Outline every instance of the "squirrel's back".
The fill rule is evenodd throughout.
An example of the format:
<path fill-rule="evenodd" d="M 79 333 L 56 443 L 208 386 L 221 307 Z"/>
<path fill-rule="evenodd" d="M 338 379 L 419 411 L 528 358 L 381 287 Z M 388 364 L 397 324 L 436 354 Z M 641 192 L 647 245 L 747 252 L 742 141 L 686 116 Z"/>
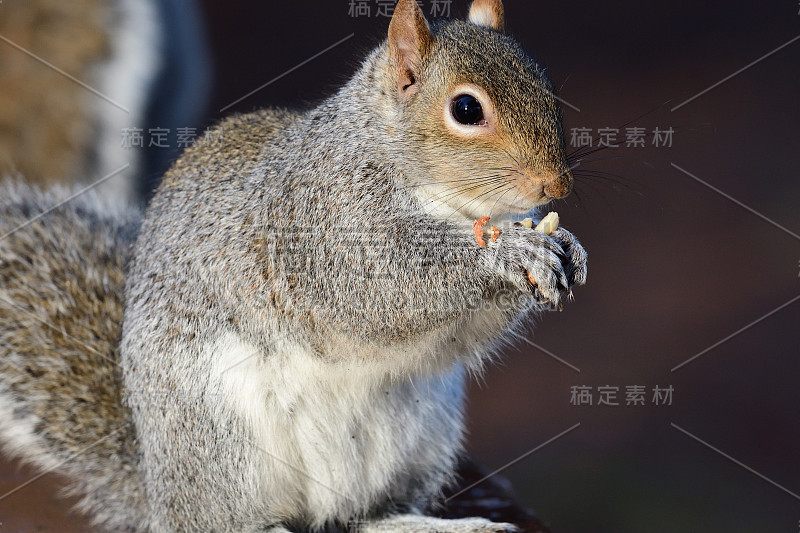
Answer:
<path fill-rule="evenodd" d="M 125 267 L 140 219 L 138 210 L 112 205 L 91 191 L 68 201 L 70 192 L 62 187 L 43 193 L 22 183 L 9 181 L 0 184 L 0 388 L 0 442 L 6 452 L 19 457 L 41 469 L 67 475 L 75 482 L 71 490 L 84 496 L 79 505 L 112 530 L 123 531 L 131 527 L 144 504 L 135 472 L 136 453 L 133 428 L 121 399 L 118 341 L 122 323 Z M 112 499 L 120 505 L 109 506 Z"/>
<path fill-rule="evenodd" d="M 0 179 L 0 449 L 42 470 L 66 476 L 72 483 L 68 492 L 82 496 L 79 507 L 107 531 L 147 531 L 145 504 L 137 470 L 137 444 L 123 388 L 119 363 L 119 342 L 122 329 L 126 270 L 143 215 L 138 208 L 110 200 L 107 195 L 72 187 L 57 187 L 43 192 L 21 180 Z M 208 153 L 235 145 L 245 160 L 255 157 L 254 147 L 269 140 L 299 115 L 281 109 L 265 109 L 250 114 L 232 116 L 211 130 L 204 143 L 186 155 L 193 165 L 208 164 Z"/>

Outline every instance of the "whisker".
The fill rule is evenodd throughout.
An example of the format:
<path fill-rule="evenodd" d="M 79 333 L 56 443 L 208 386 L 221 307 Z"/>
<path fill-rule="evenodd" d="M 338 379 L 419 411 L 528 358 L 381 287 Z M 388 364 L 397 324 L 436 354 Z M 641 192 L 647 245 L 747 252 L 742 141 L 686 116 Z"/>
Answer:
<path fill-rule="evenodd" d="M 514 187 L 510 184 L 501 184 L 488 191 L 483 195 L 479 195 L 471 199 L 460 206 L 453 211 L 457 212 L 461 212 L 462 209 L 471 203 L 478 200 L 482 199 L 485 194 L 490 194 L 496 191 L 505 187 Z"/>
<path fill-rule="evenodd" d="M 487 180 L 486 180 L 474 185 L 469 184 L 455 189 L 454 191 L 447 191 L 443 194 L 437 195 L 424 204 L 422 206 L 426 206 L 434 202 L 438 201 L 443 203 L 452 198 L 480 188 L 487 187 L 497 184 L 503 185 L 508 179 L 504 176 L 500 176 Z"/>
<path fill-rule="evenodd" d="M 495 208 L 499 202 L 502 198 L 506 194 L 510 191 L 514 190 L 516 188 L 512 186 L 514 185 L 509 184 L 509 186 L 507 190 L 497 198 L 490 211 L 493 212 Z"/>
<path fill-rule="evenodd" d="M 408 184 L 397 188 L 397 190 L 402 190 L 408 188 L 431 185 L 444 184 L 461 183 L 466 182 L 469 184 L 473 184 L 485 180 L 496 179 L 505 176 L 505 174 L 492 174 L 494 175 L 484 176 L 477 178 L 466 178 L 451 180 L 434 180 L 426 182 L 421 182 L 412 184 Z"/>
<path fill-rule="evenodd" d="M 635 118 L 614 129 L 620 130 L 648 116 L 669 104 L 670 100 L 658 105 Z M 590 148 L 594 143 L 600 139 L 600 135 L 592 138 L 590 145 L 585 145 L 572 152 L 567 154 L 567 161 L 573 160 L 577 156 L 588 155 L 580 152 L 582 150 Z M 603 149 L 607 147 L 600 147 Z M 594 153 L 593 151 L 588 153 Z"/>
<path fill-rule="evenodd" d="M 613 190 L 618 190 L 622 189 L 639 194 L 643 194 L 643 192 L 640 188 L 621 182 L 605 179 L 601 176 L 594 176 L 589 175 L 585 176 L 580 176 L 580 183 L 592 183 L 596 185 L 609 187 Z"/>

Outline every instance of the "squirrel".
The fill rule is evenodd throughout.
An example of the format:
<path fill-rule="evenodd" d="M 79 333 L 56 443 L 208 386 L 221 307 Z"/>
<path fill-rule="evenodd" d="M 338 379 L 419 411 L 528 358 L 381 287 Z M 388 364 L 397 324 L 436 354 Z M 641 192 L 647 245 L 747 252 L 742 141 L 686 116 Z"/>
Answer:
<path fill-rule="evenodd" d="M 0 205 L 0 438 L 7 452 L 72 479 L 80 508 L 102 530 L 140 532 L 433 531 L 459 533 L 515 530 L 515 526 L 482 518 L 443 519 L 425 515 L 453 475 L 464 437 L 463 407 L 466 379 L 484 366 L 532 314 L 552 309 L 586 279 L 586 253 L 572 233 L 558 227 L 550 236 L 511 221 L 571 191 L 559 106 L 545 73 L 505 31 L 501 0 L 474 0 L 467 20 L 443 20 L 429 25 L 415 0 L 398 0 L 386 38 L 339 91 L 309 111 L 262 110 L 225 119 L 185 152 L 166 174 L 144 214 L 90 191 L 74 199 L 67 188 L 41 192 L 14 180 L 6 181 Z M 473 219 L 487 216 L 502 222 L 499 232 L 480 246 L 473 232 Z"/>
<path fill-rule="evenodd" d="M 170 129 L 195 125 L 205 104 L 209 71 L 206 46 L 197 6 L 193 0 L 31 0 L 3 3 L 0 18 L 0 120 L 0 173 L 21 173 L 28 182 L 48 186 L 58 183 L 85 184 L 103 180 L 97 187 L 110 197 L 141 201 L 152 186 L 153 177 L 161 175 L 177 155 L 173 141 L 169 147 L 123 146 L 125 131 L 147 135 L 147 125 Z"/>

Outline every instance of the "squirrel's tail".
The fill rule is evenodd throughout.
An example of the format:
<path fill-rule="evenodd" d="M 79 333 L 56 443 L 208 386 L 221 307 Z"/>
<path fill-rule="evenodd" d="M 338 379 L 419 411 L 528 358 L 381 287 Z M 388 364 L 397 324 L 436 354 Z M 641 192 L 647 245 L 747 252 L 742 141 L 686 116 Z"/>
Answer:
<path fill-rule="evenodd" d="M 140 220 L 138 209 L 113 205 L 91 191 L 78 195 L 60 187 L 44 194 L 16 180 L 0 181 L 0 443 L 5 451 L 42 470 L 63 474 L 73 482 L 68 492 L 82 496 L 78 507 L 89 514 L 96 524 L 112 531 L 141 531 L 147 529 L 144 497 L 136 470 L 137 456 L 135 438 L 128 411 L 122 402 L 118 347 L 122 324 L 125 268 Z"/>

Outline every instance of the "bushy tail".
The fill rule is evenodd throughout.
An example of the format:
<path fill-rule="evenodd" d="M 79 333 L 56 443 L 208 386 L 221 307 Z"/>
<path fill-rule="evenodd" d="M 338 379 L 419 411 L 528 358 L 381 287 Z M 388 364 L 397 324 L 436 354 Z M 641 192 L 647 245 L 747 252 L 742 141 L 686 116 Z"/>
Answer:
<path fill-rule="evenodd" d="M 42 469 L 59 473 L 74 481 L 70 492 L 82 495 L 79 506 L 98 524 L 112 531 L 146 531 L 144 499 L 136 471 L 135 437 L 128 412 L 121 400 L 121 373 L 117 363 L 123 311 L 124 273 L 141 216 L 137 209 L 113 205 L 90 191 L 72 198 L 73 192 L 59 188 L 43 193 L 15 180 L 0 181 L 0 443 L 6 452 Z"/>

